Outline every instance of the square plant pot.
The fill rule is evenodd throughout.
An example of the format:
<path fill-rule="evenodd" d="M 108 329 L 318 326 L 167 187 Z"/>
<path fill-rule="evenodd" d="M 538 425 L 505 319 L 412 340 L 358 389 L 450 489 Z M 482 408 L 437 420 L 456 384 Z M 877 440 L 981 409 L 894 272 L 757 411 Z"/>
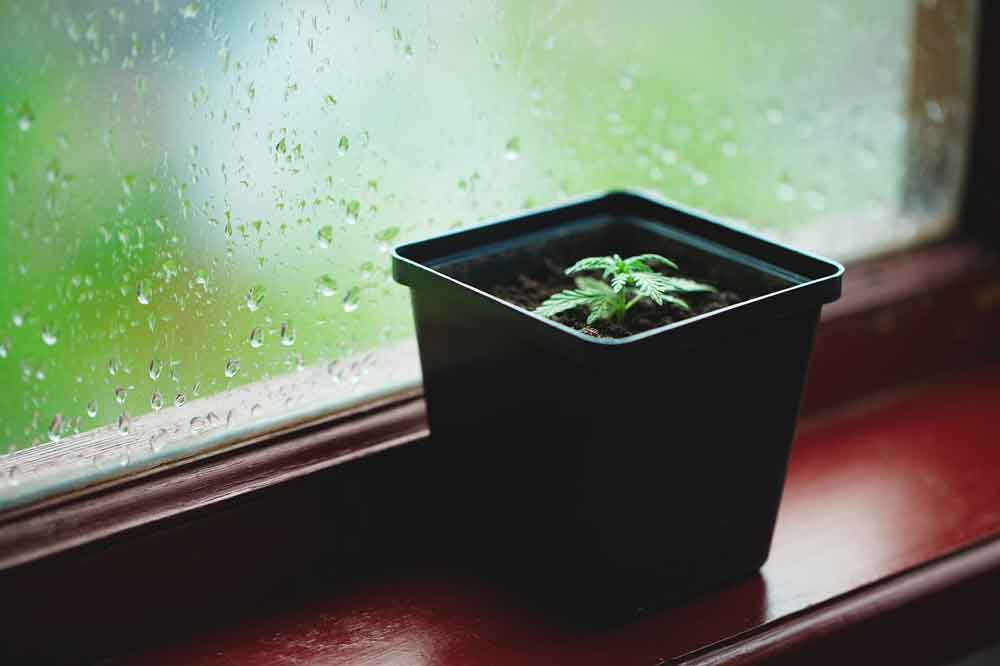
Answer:
<path fill-rule="evenodd" d="M 427 485 L 442 498 L 435 519 L 458 540 L 482 548 L 519 577 L 527 576 L 561 595 L 595 600 L 596 605 L 634 607 L 681 597 L 755 572 L 768 555 L 820 306 L 840 296 L 842 265 L 789 248 L 689 211 L 631 192 L 612 193 L 400 246 L 393 253 L 394 279 L 411 288 L 430 429 L 434 476 Z M 530 282 L 555 265 L 563 269 L 582 257 L 615 254 L 627 256 L 654 252 L 674 260 L 685 275 L 739 294 L 721 307 L 625 337 L 597 337 L 497 297 L 510 284 Z"/>

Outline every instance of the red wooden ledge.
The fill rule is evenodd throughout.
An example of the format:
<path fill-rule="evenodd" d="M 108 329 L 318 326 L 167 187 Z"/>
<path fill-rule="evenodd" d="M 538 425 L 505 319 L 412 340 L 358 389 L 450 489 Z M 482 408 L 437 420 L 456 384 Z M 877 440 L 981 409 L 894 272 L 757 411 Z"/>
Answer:
<path fill-rule="evenodd" d="M 622 627 L 583 632 L 537 610 L 513 594 L 474 577 L 429 570 L 387 575 L 341 589 L 325 589 L 232 619 L 228 624 L 195 635 L 166 637 L 161 645 L 108 663 L 176 664 L 181 663 L 238 664 L 312 663 L 333 664 L 585 664 L 742 663 L 787 659 L 789 663 L 836 663 L 860 648 L 847 637 L 865 641 L 866 663 L 908 653 L 907 663 L 928 663 L 961 649 L 953 640 L 971 640 L 973 627 L 1000 632 L 995 605 L 977 614 L 975 605 L 994 598 L 1000 587 L 1000 448 L 1000 365 L 992 364 L 805 420 L 794 450 L 771 558 L 757 577 Z M 877 631 L 866 633 L 866 626 L 877 620 Z"/>

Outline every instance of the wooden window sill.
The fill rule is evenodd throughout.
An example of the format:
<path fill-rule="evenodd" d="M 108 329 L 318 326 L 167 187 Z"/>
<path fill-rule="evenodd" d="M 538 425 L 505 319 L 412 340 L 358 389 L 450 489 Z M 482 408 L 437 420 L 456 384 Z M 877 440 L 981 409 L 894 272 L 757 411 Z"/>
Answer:
<path fill-rule="evenodd" d="M 252 664 L 294 663 L 369 664 L 653 664 L 849 663 L 861 653 L 872 663 L 933 663 L 968 648 L 996 629 L 994 612 L 977 617 L 970 611 L 995 598 L 1000 588 L 1000 496 L 995 470 L 1000 467 L 1000 426 L 1000 364 L 992 364 L 920 385 L 898 389 L 865 403 L 806 419 L 795 447 L 771 557 L 758 576 L 622 627 L 580 631 L 544 614 L 520 597 L 468 572 L 459 575 L 432 567 L 382 572 L 344 586 L 318 586 L 304 594 L 226 619 L 224 625 L 189 636 L 166 635 L 160 645 L 141 650 L 118 662 Z M 961 616 L 961 626 L 947 622 Z"/>

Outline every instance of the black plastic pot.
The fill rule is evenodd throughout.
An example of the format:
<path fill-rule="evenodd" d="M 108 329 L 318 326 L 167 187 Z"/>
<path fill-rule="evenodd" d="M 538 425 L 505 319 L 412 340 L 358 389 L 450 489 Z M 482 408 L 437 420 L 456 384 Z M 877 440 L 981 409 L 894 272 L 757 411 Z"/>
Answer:
<path fill-rule="evenodd" d="M 680 596 L 756 571 L 767 558 L 820 306 L 839 297 L 843 268 L 835 262 L 812 256 L 634 193 L 614 193 L 401 246 L 393 254 L 394 279 L 411 288 L 437 476 L 428 484 L 444 494 L 439 520 L 448 523 L 461 540 L 478 543 L 518 572 L 535 574 L 561 594 L 574 590 L 607 605 L 611 598 L 633 605 Z M 685 274 L 733 285 L 749 298 L 741 303 L 626 338 L 601 340 L 500 300 L 487 292 L 545 257 L 577 258 L 615 253 L 626 255 L 654 252 L 673 258 Z"/>

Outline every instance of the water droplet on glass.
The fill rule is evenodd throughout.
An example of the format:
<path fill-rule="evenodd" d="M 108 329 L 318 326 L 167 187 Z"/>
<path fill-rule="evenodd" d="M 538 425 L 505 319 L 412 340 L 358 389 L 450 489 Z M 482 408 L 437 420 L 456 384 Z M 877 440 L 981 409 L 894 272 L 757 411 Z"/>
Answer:
<path fill-rule="evenodd" d="M 859 159 L 863 167 L 867 169 L 873 169 L 878 166 L 878 156 L 874 146 L 869 142 L 865 141 L 858 149 Z"/>
<path fill-rule="evenodd" d="M 281 154 L 285 154 L 287 150 L 286 144 L 286 140 L 283 136 L 275 147 L 276 151 Z"/>
<path fill-rule="evenodd" d="M 254 404 L 250 410 L 250 416 L 256 417 L 260 415 L 263 411 L 263 407 L 259 404 Z"/>
<path fill-rule="evenodd" d="M 324 96 L 324 102 L 328 105 L 333 106 L 337 104 L 337 99 L 333 96 L 328 94 Z"/>
<path fill-rule="evenodd" d="M 17 125 L 21 132 L 26 132 L 30 130 L 34 121 L 35 117 L 30 105 L 27 101 L 22 103 L 17 115 Z"/>
<path fill-rule="evenodd" d="M 96 400 L 91 400 L 87 406 L 87 415 L 91 418 L 95 418 L 98 413 L 98 404 Z"/>
<path fill-rule="evenodd" d="M 190 419 L 190 427 L 192 432 L 197 433 L 206 428 L 208 424 L 204 418 L 200 416 L 196 416 Z"/>
<path fill-rule="evenodd" d="M 332 225 L 324 225 L 317 231 L 317 238 L 321 248 L 328 248 L 331 246 L 333 238 L 333 229 Z"/>
<path fill-rule="evenodd" d="M 0 341 L 0 359 L 7 358 L 10 352 L 11 342 L 9 338 L 5 338 L 4 340 Z"/>
<path fill-rule="evenodd" d="M 804 198 L 809 207 L 815 210 L 823 210 L 826 206 L 826 197 L 824 192 L 819 189 L 811 189 L 805 192 Z"/>
<path fill-rule="evenodd" d="M 118 404 L 122 404 L 125 402 L 127 395 L 127 391 L 122 387 L 115 387 L 114 394 L 115 400 Z"/>
<path fill-rule="evenodd" d="M 154 391 L 150 399 L 150 406 L 153 410 L 158 412 L 162 408 L 164 403 L 162 394 L 158 391 Z"/>
<path fill-rule="evenodd" d="M 128 433 L 130 424 L 130 420 L 128 415 L 126 412 L 122 412 L 118 418 L 117 424 L 119 433 L 123 434 L 123 435 Z"/>
<path fill-rule="evenodd" d="M 509 139 L 506 144 L 504 155 L 505 159 L 512 161 L 518 159 L 520 155 L 520 138 L 515 136 Z"/>
<path fill-rule="evenodd" d="M 186 396 L 182 391 L 176 394 L 174 402 L 175 406 L 180 407 L 186 403 Z"/>
<path fill-rule="evenodd" d="M 159 428 L 157 432 L 152 435 L 149 440 L 151 448 L 154 452 L 159 452 L 165 445 L 169 433 L 170 432 L 163 428 Z"/>
<path fill-rule="evenodd" d="M 287 322 L 282 322 L 280 328 L 280 338 L 282 346 L 292 346 L 295 341 L 295 329 Z"/>
<path fill-rule="evenodd" d="M 190 2 L 180 8 L 179 12 L 183 19 L 192 19 L 197 17 L 200 11 L 200 4 L 196 2 Z"/>
<path fill-rule="evenodd" d="M 925 112 L 928 119 L 935 124 L 940 124 L 944 123 L 946 116 L 945 110 L 941 103 L 934 99 L 925 101 Z"/>
<path fill-rule="evenodd" d="M 400 231 L 400 227 L 393 226 L 382 230 L 375 234 L 375 239 L 384 243 L 390 242 L 396 238 Z"/>
<path fill-rule="evenodd" d="M 349 138 L 345 135 L 341 135 L 337 144 L 338 154 L 342 156 L 348 152 L 350 145 Z"/>
<path fill-rule="evenodd" d="M 358 286 L 352 286 L 347 292 L 344 297 L 342 302 L 343 310 L 347 313 L 351 313 L 357 310 L 359 306 L 361 291 Z"/>
<path fill-rule="evenodd" d="M 155 359 L 150 361 L 148 372 L 149 377 L 154 381 L 158 379 L 161 374 L 163 367 L 163 361 L 159 359 Z"/>
<path fill-rule="evenodd" d="M 137 282 L 136 293 L 138 302 L 144 305 L 148 305 L 150 301 L 150 293 L 152 289 L 151 280 L 145 279 Z"/>
<path fill-rule="evenodd" d="M 361 205 L 359 200 L 354 199 L 347 202 L 345 208 L 345 222 L 349 225 L 357 224 L 360 214 L 360 209 Z"/>
<path fill-rule="evenodd" d="M 239 372 L 240 368 L 240 364 L 239 360 L 235 359 L 230 359 L 225 363 L 224 373 L 227 378 L 232 378 Z"/>
<path fill-rule="evenodd" d="M 776 188 L 776 196 L 778 200 L 786 203 L 794 201 L 797 197 L 797 191 L 787 180 L 783 179 L 778 184 Z"/>
<path fill-rule="evenodd" d="M 333 295 L 337 289 L 337 284 L 335 279 L 329 274 L 322 274 L 316 281 L 316 291 L 320 294 L 328 297 Z"/>
<path fill-rule="evenodd" d="M 263 344 L 263 330 L 259 327 L 254 327 L 249 336 L 248 341 L 250 346 L 255 349 L 260 348 Z"/>
<path fill-rule="evenodd" d="M 258 310 L 266 293 L 266 289 L 261 285 L 254 285 L 248 292 L 246 298 L 246 305 L 251 312 Z"/>
<path fill-rule="evenodd" d="M 116 358 L 111 358 L 108 362 L 108 369 L 109 375 L 113 376 L 117 374 L 119 368 L 119 364 Z"/>
<path fill-rule="evenodd" d="M 61 439 L 63 432 L 63 417 L 62 413 L 56 413 L 52 419 L 49 426 L 48 433 L 49 441 L 56 442 Z"/>
<path fill-rule="evenodd" d="M 48 324 L 43 327 L 41 334 L 41 338 L 44 343 L 49 346 L 52 346 L 56 344 L 58 340 L 58 334 L 53 324 Z"/>

